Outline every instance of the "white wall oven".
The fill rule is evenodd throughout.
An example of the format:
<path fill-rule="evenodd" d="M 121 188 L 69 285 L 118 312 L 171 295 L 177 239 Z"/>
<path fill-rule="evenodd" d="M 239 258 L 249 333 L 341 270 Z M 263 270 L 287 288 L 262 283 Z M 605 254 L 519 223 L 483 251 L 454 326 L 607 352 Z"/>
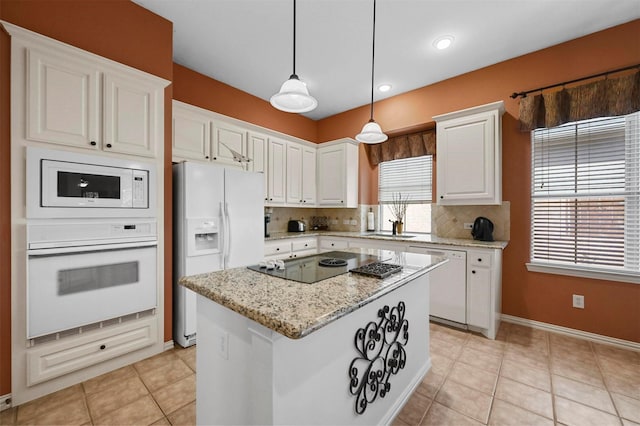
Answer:
<path fill-rule="evenodd" d="M 141 161 L 75 153 L 71 152 L 27 147 L 27 218 L 111 217 L 156 217 L 155 207 L 156 182 L 154 164 Z"/>

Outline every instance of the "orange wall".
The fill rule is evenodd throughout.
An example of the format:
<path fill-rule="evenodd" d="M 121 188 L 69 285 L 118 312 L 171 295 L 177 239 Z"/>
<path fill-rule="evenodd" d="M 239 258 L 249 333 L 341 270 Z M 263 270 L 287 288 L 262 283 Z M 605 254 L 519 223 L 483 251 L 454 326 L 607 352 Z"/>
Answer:
<path fill-rule="evenodd" d="M 264 100 L 198 73 L 178 64 L 174 64 L 173 75 L 174 99 L 231 117 L 313 142 L 317 140 L 316 130 L 317 126 L 316 122 L 301 115 L 288 113 L 277 110 Z"/>
<path fill-rule="evenodd" d="M 0 0 L 0 19 L 158 76 L 168 80 L 172 79 L 173 66 L 172 59 L 172 43 L 173 27 L 172 23 L 127 0 L 69 0 L 61 1 L 39 0 Z M 0 395 L 10 393 L 10 320 L 10 269 L 10 231 L 7 223 L 10 219 L 10 187 L 8 178 L 10 173 L 9 134 L 10 123 L 7 109 L 9 100 L 8 85 L 9 56 L 7 51 L 9 37 L 5 34 L 0 34 L 0 111 L 0 220 L 2 227 L 0 231 L 0 364 Z M 165 168 L 165 224 L 166 246 L 164 262 L 165 269 L 165 340 L 171 340 L 172 304 L 171 293 L 171 167 L 169 161 Z M 172 90 L 170 85 L 165 91 L 165 155 L 171 158 L 171 104 Z"/>
<path fill-rule="evenodd" d="M 511 241 L 504 253 L 502 313 L 633 341 L 640 342 L 640 285 L 620 283 L 527 272 L 525 265 L 529 258 L 530 206 L 530 145 L 529 134 L 518 131 L 518 101 L 508 97 L 512 92 L 531 89 L 635 64 L 640 63 L 640 19 L 626 24 L 513 59 L 376 103 L 375 119 L 386 132 L 432 122 L 432 116 L 504 99 L 506 111 L 503 118 L 503 199 L 511 202 Z M 323 120 L 318 123 L 318 142 L 356 134 L 368 118 L 369 109 L 365 106 Z M 365 165 L 361 167 L 361 179 L 374 182 L 378 171 Z M 571 294 L 585 295 L 585 310 L 580 310 L 571 307 Z M 377 195 L 374 190 L 361 192 L 361 203 L 377 203 Z"/>

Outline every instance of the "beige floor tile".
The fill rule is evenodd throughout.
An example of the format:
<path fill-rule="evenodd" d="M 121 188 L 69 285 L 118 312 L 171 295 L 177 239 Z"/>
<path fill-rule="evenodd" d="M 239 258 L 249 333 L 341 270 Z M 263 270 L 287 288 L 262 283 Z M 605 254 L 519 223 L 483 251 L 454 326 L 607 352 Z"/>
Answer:
<path fill-rule="evenodd" d="M 192 346 L 191 348 L 187 349 L 180 353 L 178 353 L 178 355 L 192 371 L 196 372 L 196 351 L 190 349 L 195 347 L 196 346 Z"/>
<path fill-rule="evenodd" d="M 503 355 L 506 345 L 504 341 L 492 340 L 488 339 L 483 336 L 479 336 L 473 335 L 466 341 L 465 347 L 466 347 L 485 352 L 499 356 Z"/>
<path fill-rule="evenodd" d="M 462 352 L 458 360 L 475 367 L 496 374 L 498 373 L 502 360 L 501 356 L 496 355 L 480 351 L 467 347 L 465 347 Z"/>
<path fill-rule="evenodd" d="M 639 381 L 628 375 L 622 374 L 606 373 L 604 377 L 606 386 L 609 391 L 628 396 L 636 399 L 640 399 L 640 381 Z"/>
<path fill-rule="evenodd" d="M 162 410 L 166 414 L 171 413 L 191 402 L 195 401 L 195 382 L 196 384 L 195 373 L 179 381 L 165 387 L 152 393 L 153 396 Z"/>
<path fill-rule="evenodd" d="M 533 339 L 546 339 L 550 333 L 547 333 L 546 331 L 525 326 L 517 324 L 510 324 L 509 331 L 509 335 L 516 334 L 529 337 Z"/>
<path fill-rule="evenodd" d="M 555 397 L 554 400 L 557 419 L 558 422 L 569 426 L 619 426 L 621 423 L 618 417 L 585 405 L 559 397 Z"/>
<path fill-rule="evenodd" d="M 141 361 L 132 364 L 138 373 L 142 373 L 162 367 L 166 365 L 166 363 L 173 359 L 177 359 L 176 351 L 166 351 L 159 354 Z"/>
<path fill-rule="evenodd" d="M 46 412 L 57 409 L 61 405 L 74 400 L 84 400 L 84 395 L 81 384 L 79 384 L 61 390 L 37 399 L 26 403 L 17 407 L 17 423 L 22 424 Z"/>
<path fill-rule="evenodd" d="M 596 356 L 592 351 L 575 350 L 570 348 L 560 347 L 552 347 L 551 354 L 551 360 L 557 360 L 579 364 L 586 367 L 597 369 L 598 367 Z"/>
<path fill-rule="evenodd" d="M 444 340 L 434 336 L 430 340 L 430 351 L 437 354 L 441 355 L 450 359 L 457 359 L 463 347 L 463 343 L 454 343 L 450 341 Z"/>
<path fill-rule="evenodd" d="M 442 405 L 434 401 L 430 408 L 420 424 L 422 426 L 440 426 L 444 425 L 469 426 L 483 425 L 481 423 Z"/>
<path fill-rule="evenodd" d="M 132 365 L 129 365 L 86 381 L 82 383 L 85 393 L 88 395 L 95 393 L 129 378 L 137 376 L 137 372 Z"/>
<path fill-rule="evenodd" d="M 606 358 L 600 357 L 598 361 L 601 368 L 605 375 L 610 374 L 625 376 L 629 379 L 640 383 L 640 364 L 616 359 Z"/>
<path fill-rule="evenodd" d="M 420 393 L 414 393 L 409 399 L 398 415 L 398 419 L 410 425 L 418 425 L 424 416 L 433 401 Z"/>
<path fill-rule="evenodd" d="M 534 368 L 550 370 L 549 360 L 549 356 L 541 352 L 531 351 L 516 345 L 508 344 L 505 351 L 504 358 L 510 360 L 518 362 L 522 365 Z"/>
<path fill-rule="evenodd" d="M 623 426 L 640 426 L 640 423 L 636 423 L 623 418 L 622 421 Z"/>
<path fill-rule="evenodd" d="M 196 423 L 196 405 L 195 401 L 169 414 L 167 417 L 172 425 L 178 425 L 182 426 L 195 425 Z"/>
<path fill-rule="evenodd" d="M 609 345 L 595 343 L 591 342 L 594 350 L 598 357 L 613 359 L 625 362 L 629 362 L 636 365 L 640 365 L 640 352 L 624 349 L 617 347 Z"/>
<path fill-rule="evenodd" d="M 575 380 L 594 386 L 602 388 L 605 387 L 603 378 L 597 365 L 593 366 L 586 365 L 567 360 L 553 358 L 551 361 L 551 371 L 555 374 Z"/>
<path fill-rule="evenodd" d="M 16 423 L 17 415 L 17 407 L 13 407 L 2 411 L 0 411 L 0 425 L 5 426 L 11 426 L 15 424 Z"/>
<path fill-rule="evenodd" d="M 447 341 L 453 344 L 460 345 L 464 344 L 468 338 L 469 334 L 467 332 L 453 328 L 444 326 L 437 328 L 431 332 L 431 337 L 437 338 L 441 340 Z"/>
<path fill-rule="evenodd" d="M 548 343 L 546 337 L 533 337 L 528 335 L 518 334 L 509 334 L 507 338 L 507 343 L 510 345 L 519 347 L 524 350 L 540 352 L 545 354 L 549 354 L 549 350 Z"/>
<path fill-rule="evenodd" d="M 552 375 L 553 393 L 558 396 L 568 399 L 614 414 L 616 413 L 613 403 L 609 394 L 605 389 L 599 388 L 560 376 L 556 375 Z"/>
<path fill-rule="evenodd" d="M 135 376 L 114 384 L 107 388 L 87 396 L 87 403 L 93 419 L 100 418 L 115 410 L 141 398 L 148 395 L 148 391 L 139 377 Z"/>
<path fill-rule="evenodd" d="M 476 390 L 480 391 L 489 395 L 493 395 L 495 388 L 498 376 L 497 374 L 482 370 L 462 362 L 458 360 L 453 366 L 448 378 Z"/>
<path fill-rule="evenodd" d="M 94 418 L 94 425 L 148 425 L 162 419 L 164 416 L 157 404 L 150 395 L 149 395 L 127 404 L 116 410 L 109 413 L 102 417 Z"/>
<path fill-rule="evenodd" d="M 548 370 L 534 368 L 522 365 L 514 361 L 508 360 L 504 360 L 501 367 L 500 376 L 502 376 L 527 385 L 540 389 L 547 392 L 551 392 L 551 378 Z"/>
<path fill-rule="evenodd" d="M 177 358 L 171 359 L 162 366 L 152 370 L 146 370 L 140 374 L 140 377 L 149 390 L 152 392 L 177 381 L 193 373 L 193 370 L 188 367 L 182 359 Z"/>
<path fill-rule="evenodd" d="M 486 424 L 488 420 L 489 412 L 491 407 L 492 397 L 469 387 L 459 384 L 454 381 L 447 379 L 436 396 L 435 400 L 445 406 L 461 413 L 467 416 Z"/>
<path fill-rule="evenodd" d="M 553 426 L 554 424 L 553 420 L 541 416 L 501 400 L 495 399 L 492 408 L 488 425 L 501 426 L 512 426 L 516 425 L 521 426 Z"/>
<path fill-rule="evenodd" d="M 640 424 L 640 400 L 632 398 L 627 396 L 614 393 L 610 393 L 612 398 L 620 416 L 624 419 L 626 419 Z"/>
<path fill-rule="evenodd" d="M 559 334 L 549 333 L 549 341 L 551 349 L 560 347 L 568 349 L 585 351 L 586 352 L 593 352 L 589 341 Z"/>
<path fill-rule="evenodd" d="M 164 416 L 159 420 L 158 420 L 151 424 L 151 426 L 171 426 L 171 424 L 169 420 L 165 417 Z M 195 425 L 195 422 L 192 424 Z"/>
<path fill-rule="evenodd" d="M 436 353 L 431 353 L 431 358 L 432 366 L 431 370 L 440 375 L 445 376 L 449 373 L 450 369 L 453 364 L 453 360 Z"/>
<path fill-rule="evenodd" d="M 553 411 L 551 394 L 524 384 L 503 377 L 499 377 L 495 398 L 505 401 L 522 408 L 548 418 L 553 419 Z"/>
<path fill-rule="evenodd" d="M 19 420 L 17 424 L 42 425 L 81 425 L 92 422 L 84 398 L 79 397 L 72 399 L 68 399 L 64 402 L 39 413 L 38 415 L 23 422 Z"/>
<path fill-rule="evenodd" d="M 414 426 L 409 424 L 403 421 L 397 417 L 396 417 L 391 424 L 393 425 L 391 426 Z"/>
<path fill-rule="evenodd" d="M 440 387 L 444 381 L 444 376 L 436 373 L 431 369 L 425 376 L 425 377 L 420 384 L 416 389 L 416 392 L 420 393 L 428 398 L 433 399 Z"/>

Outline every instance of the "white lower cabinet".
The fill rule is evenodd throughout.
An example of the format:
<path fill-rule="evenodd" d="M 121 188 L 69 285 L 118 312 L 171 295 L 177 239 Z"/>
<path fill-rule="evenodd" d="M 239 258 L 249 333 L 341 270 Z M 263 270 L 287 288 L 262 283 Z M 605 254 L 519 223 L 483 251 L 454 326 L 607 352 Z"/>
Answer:
<path fill-rule="evenodd" d="M 319 237 L 319 253 L 343 249 L 349 248 L 349 239 L 338 238 L 328 237 Z"/>
<path fill-rule="evenodd" d="M 301 237 L 299 238 L 288 238 L 265 242 L 265 260 L 285 259 L 296 258 L 316 254 L 318 242 L 317 237 Z"/>
<path fill-rule="evenodd" d="M 157 342 L 157 318 L 149 317 L 94 332 L 89 332 L 76 338 L 69 338 L 59 341 L 37 345 L 33 348 L 27 350 L 27 382 L 29 386 L 82 369 L 151 345 Z"/>
<path fill-rule="evenodd" d="M 485 251 L 469 250 L 467 258 L 467 321 L 469 326 L 477 327 L 483 329 L 493 329 L 494 323 L 499 315 L 500 303 L 499 285 L 496 285 L 494 276 L 498 273 L 492 266 L 493 254 Z M 494 331 L 494 338 L 497 331 L 497 325 Z"/>

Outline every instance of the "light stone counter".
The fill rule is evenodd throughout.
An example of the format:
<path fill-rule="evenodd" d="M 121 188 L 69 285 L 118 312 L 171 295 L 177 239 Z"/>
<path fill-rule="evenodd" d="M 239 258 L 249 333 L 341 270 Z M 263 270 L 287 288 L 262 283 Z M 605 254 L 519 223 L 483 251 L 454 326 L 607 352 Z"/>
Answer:
<path fill-rule="evenodd" d="M 438 257 L 411 253 L 401 253 L 371 249 L 349 249 L 344 251 L 363 253 L 378 256 L 390 262 L 403 265 L 403 271 L 384 279 L 373 278 L 351 273 L 347 273 L 312 284 L 307 284 L 286 280 L 257 272 L 243 267 L 180 278 L 179 283 L 195 292 L 252 320 L 268 328 L 292 339 L 300 339 L 342 317 L 397 289 L 420 276 L 425 274 L 447 260 Z"/>
<path fill-rule="evenodd" d="M 407 243 L 448 245 L 462 247 L 500 249 L 504 249 L 508 243 L 507 241 L 495 241 L 489 242 L 470 239 L 454 238 L 443 238 L 430 234 L 403 234 L 394 236 L 390 235 L 377 235 L 383 232 L 349 232 L 327 231 L 309 231 L 300 233 L 290 232 L 272 232 L 270 237 L 264 239 L 270 241 L 281 239 L 321 236 L 351 238 L 359 238 L 373 240 L 388 241 Z"/>

